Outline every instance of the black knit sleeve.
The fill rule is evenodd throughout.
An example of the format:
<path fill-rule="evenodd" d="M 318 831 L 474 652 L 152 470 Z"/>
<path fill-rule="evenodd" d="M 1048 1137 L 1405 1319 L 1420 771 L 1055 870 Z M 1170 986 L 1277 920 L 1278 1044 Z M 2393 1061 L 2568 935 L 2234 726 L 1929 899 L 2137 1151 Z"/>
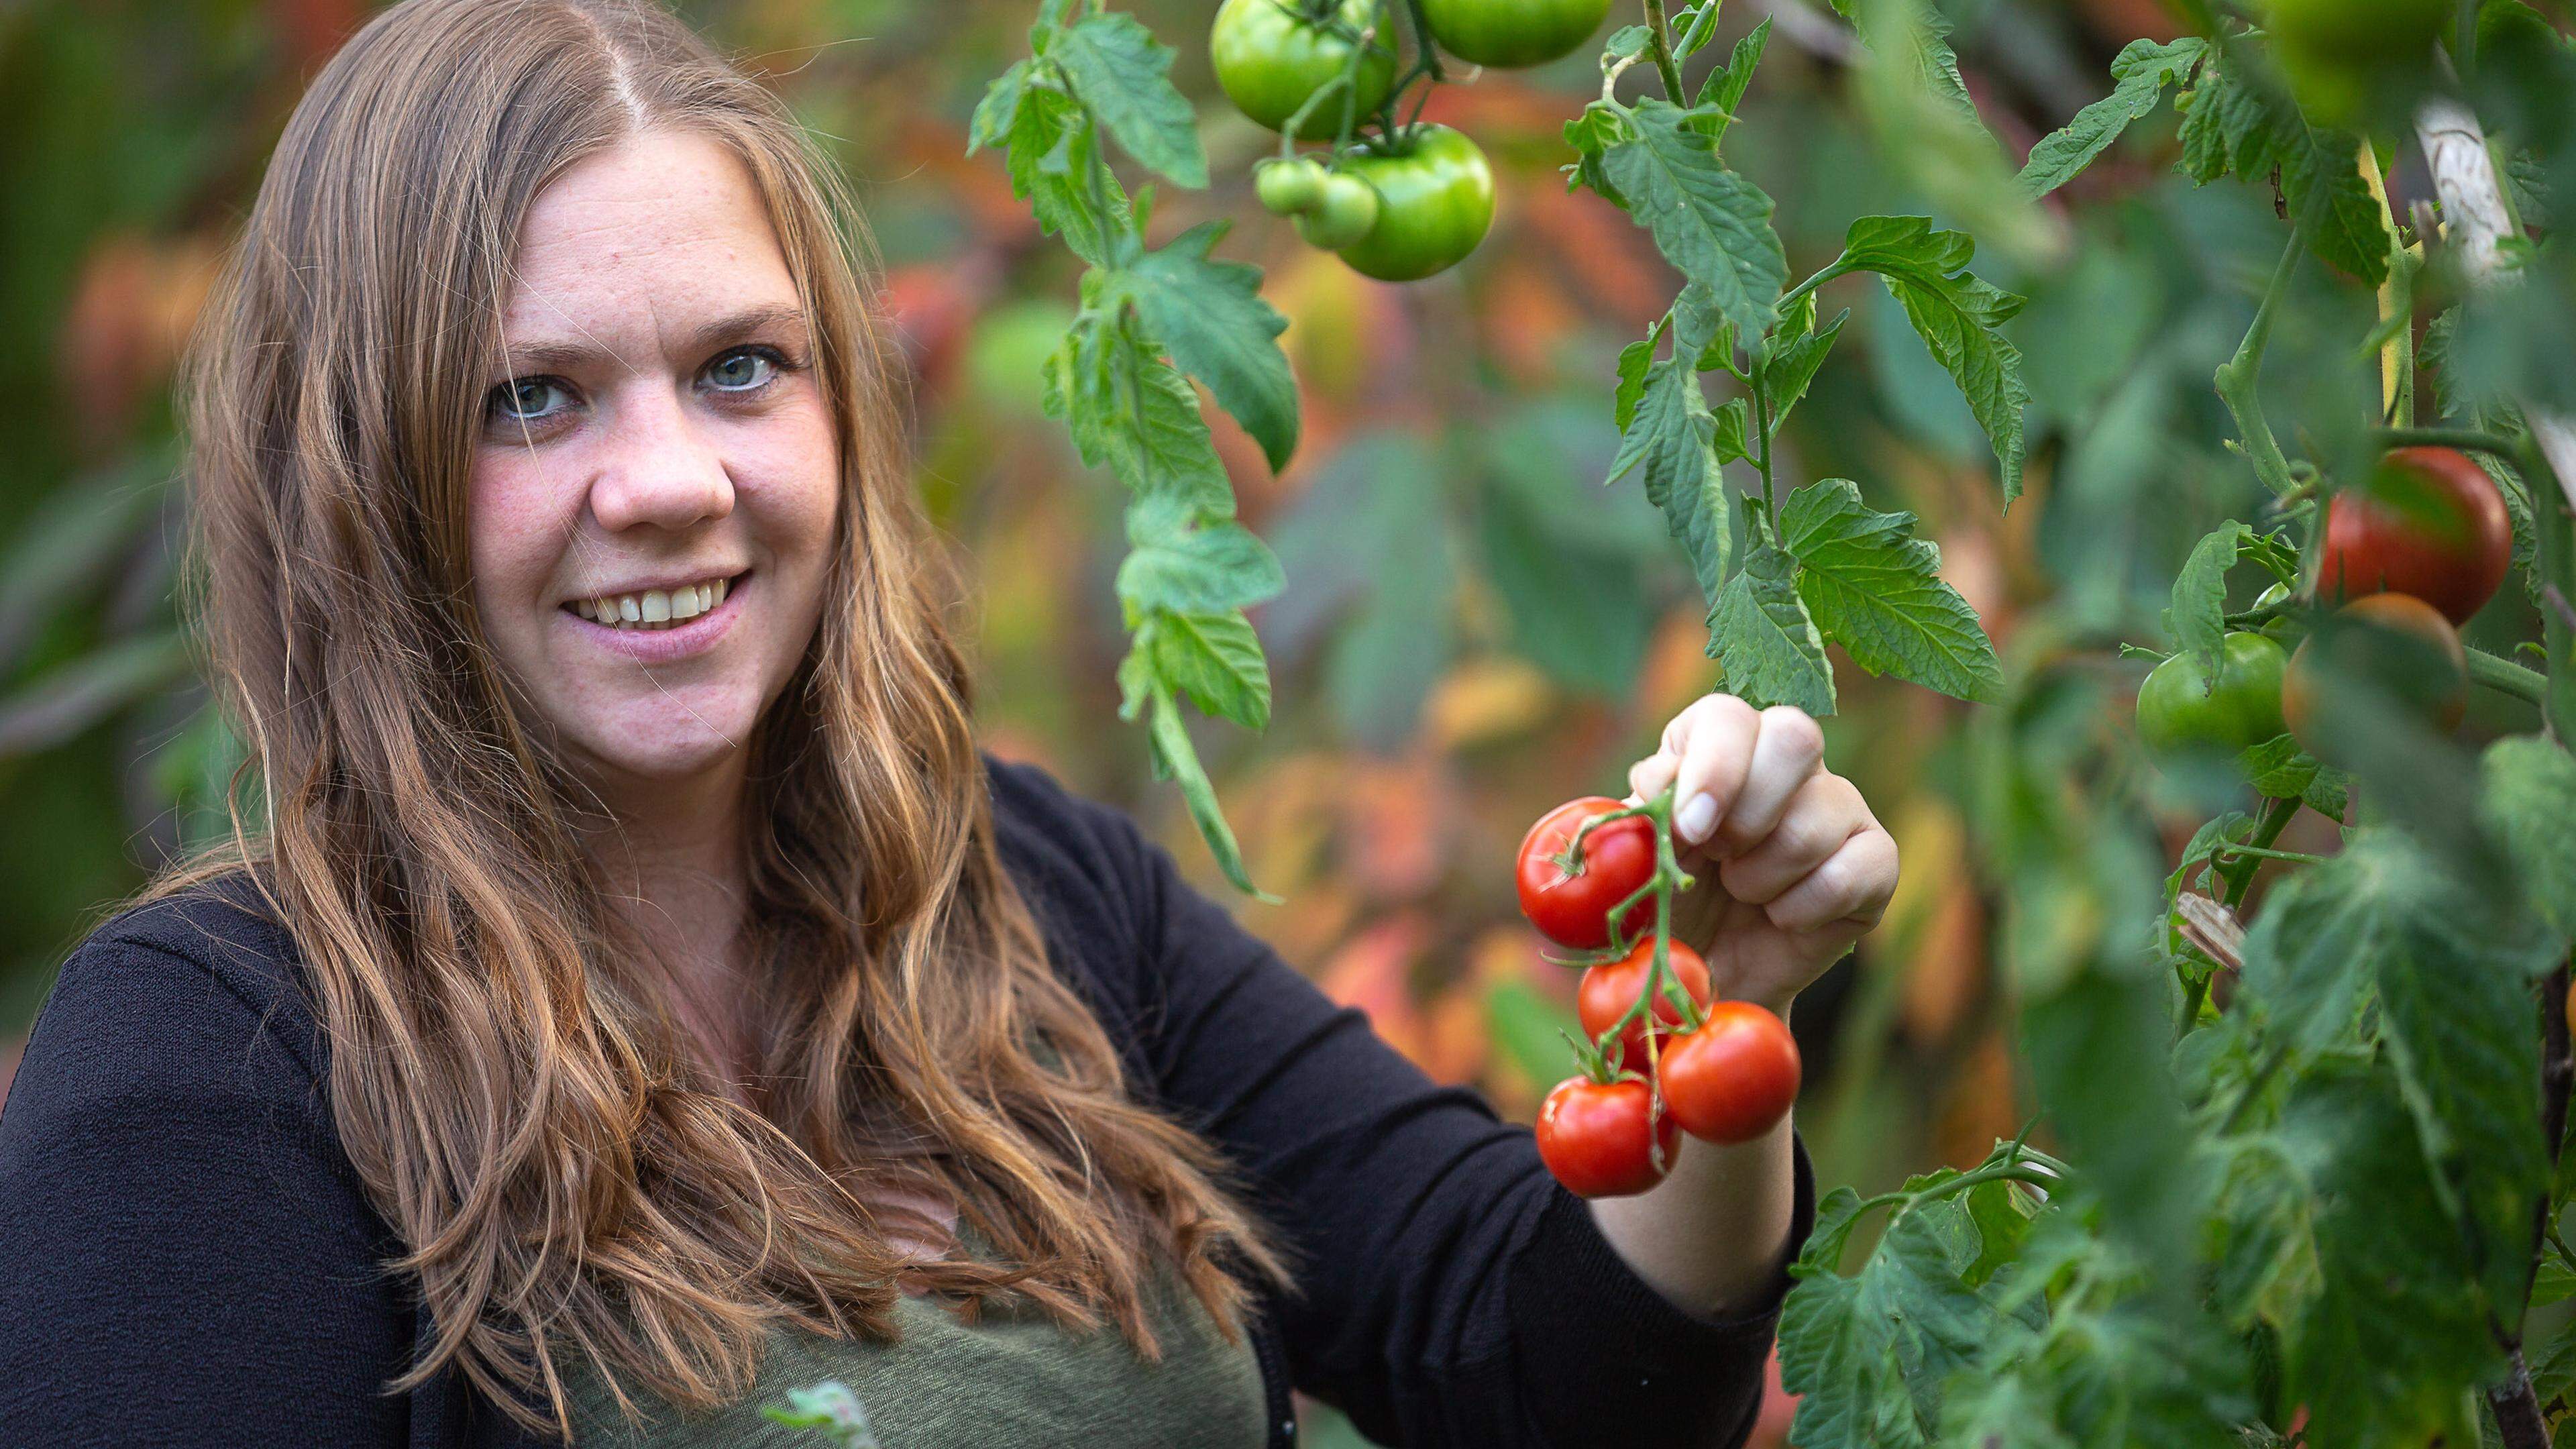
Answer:
<path fill-rule="evenodd" d="M 1171 857 L 1112 809 L 1058 793 L 1112 869 L 1141 925 L 1131 1003 L 1151 1085 L 1166 1105 L 1223 1147 L 1246 1175 L 1255 1201 L 1299 1259 L 1298 1289 L 1281 1322 L 1297 1387 L 1340 1407 L 1373 1439 L 1417 1448 L 1741 1443 L 1753 1425 L 1786 1269 L 1753 1313 L 1717 1323 L 1682 1312 L 1638 1278 L 1602 1237 L 1587 1207 L 1546 1174 L 1527 1128 L 1502 1123 L 1475 1092 L 1438 1086 L 1375 1034 L 1363 1013 L 1336 1005 L 1177 873 Z M 1800 1146 L 1792 1242 L 1802 1242 L 1814 1219 L 1812 1175 Z"/>
<path fill-rule="evenodd" d="M 406 1434 L 407 1402 L 379 1390 L 406 1363 L 412 1320 L 376 1267 L 386 1247 L 335 1142 L 305 1050 L 245 975 L 150 943 L 93 937 L 68 962 L 36 1026 L 0 1116 L 0 1442 L 28 1446 L 401 1445 Z"/>

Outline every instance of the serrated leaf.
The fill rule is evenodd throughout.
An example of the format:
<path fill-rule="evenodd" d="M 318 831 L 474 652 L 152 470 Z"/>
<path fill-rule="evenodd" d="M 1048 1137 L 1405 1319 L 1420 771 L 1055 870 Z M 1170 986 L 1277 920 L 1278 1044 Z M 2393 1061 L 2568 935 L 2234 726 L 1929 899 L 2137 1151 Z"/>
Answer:
<path fill-rule="evenodd" d="M 1863 506 L 1856 483 L 1834 478 L 1792 492 L 1781 513 L 1782 546 L 1799 562 L 1796 590 L 1825 636 L 1842 645 L 1858 665 L 1874 674 L 1890 674 L 1958 698 L 1987 702 L 1998 697 L 2002 679 L 1999 663 L 1972 607 L 1939 576 L 1938 545 L 1913 537 L 1915 514 L 1874 512 Z"/>
<path fill-rule="evenodd" d="M 1996 452 L 2006 507 L 2020 495 L 2025 444 L 2023 413 L 2028 401 L 2018 350 L 1997 330 L 2021 310 L 2024 299 L 2000 290 L 1964 271 L 1974 255 L 1974 241 L 1959 232 L 1935 231 L 1924 217 L 1864 217 L 1852 223 L 1837 270 L 1877 272 L 1933 355 L 1954 380 Z"/>
<path fill-rule="evenodd" d="M 2481 761 L 2481 814 L 2521 872 L 2524 893 L 2542 919 L 2563 936 L 2576 936 L 2576 760 L 2554 742 L 2536 735 L 2501 739 L 2487 749 Z"/>
<path fill-rule="evenodd" d="M 1805 1261 L 1791 1271 L 1800 1279 L 1783 1308 L 1778 1344 L 1783 1387 L 1801 1398 L 1790 1438 L 1803 1449 L 1926 1444 L 1929 1427 L 1938 1421 L 1940 1386 L 1985 1345 L 2011 1329 L 2012 1323 L 1963 1279 L 1974 1259 L 1977 1234 L 1960 1203 L 1944 1198 L 1901 1207 L 1867 1261 L 1852 1278 L 1838 1277 Z"/>
<path fill-rule="evenodd" d="M 1159 529 L 1151 537 L 1133 540 L 1130 552 L 1119 569 L 1115 587 L 1120 598 L 1139 611 L 1210 613 L 1243 608 L 1275 596 L 1285 585 L 1280 564 L 1265 542 L 1237 523 L 1219 522 L 1195 528 Z"/>
<path fill-rule="evenodd" d="M 2218 52 L 2200 71 L 2179 131 L 2184 151 L 2178 168 L 2203 185 L 2232 174 L 2251 183 L 2263 183 L 2279 158 L 2278 138 L 2288 125 L 2263 87 L 2247 78 L 2225 51 Z"/>
<path fill-rule="evenodd" d="M 1732 540 L 1725 505 L 1725 488 L 1716 450 L 1717 420 L 1709 409 L 1694 369 L 1670 359 L 1652 363 L 1643 382 L 1643 391 L 1610 469 L 1609 484 L 1637 470 L 1648 498 L 1664 514 L 1669 531 L 1688 556 L 1705 600 L 1714 608 L 1728 568 Z"/>
<path fill-rule="evenodd" d="M 2142 39 L 2127 45 L 2110 68 L 2116 84 L 2110 95 L 2081 109 L 2066 127 L 2042 139 L 2032 150 L 2019 180 L 2033 197 L 2048 194 L 2082 171 L 2123 133 L 2129 124 L 2154 112 L 2167 86 L 2183 80 L 2206 52 L 2207 43 L 2198 37 L 2186 37 L 2168 44 Z"/>
<path fill-rule="evenodd" d="M 2252 530 L 2244 523 L 2230 521 L 2201 538 L 2176 576 L 2166 623 L 2178 650 L 2197 655 L 2202 678 L 2213 681 L 2220 675 L 2226 595 L 2226 574 L 2233 568 Z"/>
<path fill-rule="evenodd" d="M 1683 7 L 1672 15 L 1670 22 L 1674 37 L 1671 43 L 1671 51 L 1676 61 L 1687 59 L 1714 38 L 1717 19 L 1722 8 L 1722 0 L 1704 0 L 1700 4 Z"/>
<path fill-rule="evenodd" d="M 1776 302 L 1786 283 L 1786 259 L 1770 220 L 1774 208 L 1768 195 L 1721 164 L 1708 137 L 1688 126 L 1688 113 L 1665 101 L 1646 97 L 1634 108 L 1636 135 L 1611 147 L 1604 156 L 1608 175 L 1628 201 L 1636 220 L 1650 230 L 1660 251 L 1685 277 L 1704 286 L 1719 310 L 1745 337 L 1760 336 L 1773 324 Z"/>
<path fill-rule="evenodd" d="M 1774 349 L 1763 365 L 1764 391 L 1769 403 L 1770 430 L 1775 436 L 1790 411 L 1802 399 L 1832 349 L 1851 313 L 1847 308 L 1826 325 L 1780 342 L 1775 336 Z"/>
<path fill-rule="evenodd" d="M 2285 734 L 2243 750 L 2236 759 L 2236 767 L 2258 793 L 2272 799 L 2299 800 L 2329 819 L 2341 820 L 2346 806 L 2349 778 L 2344 772 L 2324 765 L 2306 753 L 2292 736 Z"/>
<path fill-rule="evenodd" d="M 1159 613 L 1147 621 L 1137 638 L 1150 641 L 1159 675 L 1174 689 L 1185 692 L 1202 711 L 1227 718 L 1255 732 L 1267 728 L 1271 698 L 1266 662 L 1254 630 L 1239 610 L 1221 613 Z"/>
<path fill-rule="evenodd" d="M 1760 23 L 1736 43 L 1725 66 L 1709 72 L 1692 106 L 1692 125 L 1710 138 L 1712 147 L 1720 146 L 1765 51 L 1774 20 L 1766 15 Z"/>
<path fill-rule="evenodd" d="M 1245 263 L 1213 260 L 1209 254 L 1230 223 L 1214 219 L 1188 230 L 1163 248 L 1143 254 L 1125 268 L 1109 274 L 1103 298 L 1133 300 L 1151 337 L 1166 347 L 1180 368 L 1206 385 L 1214 397 L 1262 446 L 1272 469 L 1282 468 L 1295 448 L 1299 431 L 1298 393 L 1290 367 L 1276 339 L 1288 324 L 1259 294 L 1261 269 Z"/>
<path fill-rule="evenodd" d="M 1134 720 L 1140 710 L 1146 710 L 1151 757 L 1156 778 L 1177 783 L 1193 821 L 1224 875 L 1241 891 L 1267 904 L 1280 904 L 1282 900 L 1252 884 L 1239 847 L 1181 720 L 1170 683 L 1162 678 L 1154 662 L 1154 652 L 1140 639 L 1117 670 L 1122 693 L 1121 719 Z"/>
<path fill-rule="evenodd" d="M 2322 187 L 2324 191 L 2309 239 L 2310 249 L 2318 258 L 2376 288 L 2386 280 L 2392 240 L 2379 202 L 2358 170 L 2361 144 L 2349 135 L 2310 128 L 2302 121 L 2291 127 L 2281 141 L 2283 193 L 2293 218 L 2306 214 L 2312 196 Z"/>
<path fill-rule="evenodd" d="M 1796 560 L 1789 554 L 1767 544 L 1755 547 L 1723 589 L 1711 618 L 1710 655 L 1722 663 L 1725 690 L 1755 706 L 1793 705 L 1821 718 L 1833 713 L 1835 698 L 1831 669 L 1820 636 L 1795 583 Z"/>
<path fill-rule="evenodd" d="M 1231 483 L 1215 451 L 1191 385 L 1171 365 L 1151 353 L 1124 322 L 1089 311 L 1081 316 L 1051 362 L 1050 407 L 1061 411 L 1086 465 L 1108 465 L 1141 506 L 1163 509 L 1177 520 L 1228 518 L 1235 512 Z"/>
<path fill-rule="evenodd" d="M 1631 428 L 1645 392 L 1648 376 L 1654 364 L 1665 324 L 1660 322 L 1647 338 L 1629 344 L 1621 350 L 1617 364 L 1617 383 L 1614 393 L 1614 420 L 1623 435 Z"/>
<path fill-rule="evenodd" d="M 1630 206 L 1624 194 L 1610 178 L 1603 160 L 1608 150 L 1626 137 L 1627 130 L 1618 110 L 1597 100 L 1562 127 L 1563 138 L 1577 154 L 1577 162 L 1570 168 L 1568 191 L 1579 185 L 1587 186 L 1624 211 Z"/>
<path fill-rule="evenodd" d="M 1102 216 L 1087 182 L 1097 135 L 1088 116 L 1073 99 L 1057 89 L 1031 85 L 1017 98 L 1007 139 L 1007 165 L 1015 195 L 1030 202 L 1043 233 L 1059 235 L 1076 255 L 1094 266 L 1110 265 L 1113 235 L 1123 235 L 1134 225 L 1129 201 L 1113 175 L 1103 166 L 1099 180 L 1110 214 Z"/>
<path fill-rule="evenodd" d="M 1130 155 L 1147 167 L 1181 185 L 1202 189 L 1209 183 L 1206 162 L 1190 103 L 1168 80 L 1173 53 L 1131 14 L 1111 10 L 1092 14 L 1056 33 L 1047 57 L 1064 71 L 1075 92 Z"/>
<path fill-rule="evenodd" d="M 971 156 L 982 147 L 1005 145 L 1016 120 L 1019 105 L 1035 63 L 1029 58 L 1014 63 L 990 83 L 975 109 L 970 120 L 967 154 Z"/>

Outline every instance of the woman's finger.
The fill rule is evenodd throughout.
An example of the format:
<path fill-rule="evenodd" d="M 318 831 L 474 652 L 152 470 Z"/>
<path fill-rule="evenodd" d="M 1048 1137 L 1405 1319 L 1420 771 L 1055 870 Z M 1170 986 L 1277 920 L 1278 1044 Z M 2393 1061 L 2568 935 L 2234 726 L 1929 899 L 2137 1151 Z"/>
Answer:
<path fill-rule="evenodd" d="M 1814 718 L 1796 707 L 1778 706 L 1761 712 L 1750 763 L 1742 788 L 1720 820 L 1708 843 L 1711 853 L 1723 859 L 1751 852 L 1773 833 L 1797 792 L 1821 771 L 1824 738 Z"/>
<path fill-rule="evenodd" d="M 1776 928 L 1789 932 L 1814 931 L 1837 925 L 1850 926 L 1855 937 L 1876 926 L 1884 914 L 1896 884 L 1899 868 L 1897 848 L 1890 834 L 1874 823 L 1849 838 L 1837 851 L 1766 905 L 1765 914 Z"/>
<path fill-rule="evenodd" d="M 1674 778 L 1675 807 L 1672 819 L 1676 836 L 1690 846 L 1705 842 L 1742 792 L 1753 761 L 1762 716 L 1734 696 L 1711 695 L 1694 704 L 1686 714 L 1694 717 L 1682 745 L 1680 765 Z"/>
<path fill-rule="evenodd" d="M 1718 875 L 1729 896 L 1746 903 L 1767 905 L 1776 901 L 1838 852 L 1854 835 L 1875 824 L 1856 788 L 1838 776 L 1817 773 L 1799 787 L 1773 829 L 1749 851 L 1720 865 Z"/>

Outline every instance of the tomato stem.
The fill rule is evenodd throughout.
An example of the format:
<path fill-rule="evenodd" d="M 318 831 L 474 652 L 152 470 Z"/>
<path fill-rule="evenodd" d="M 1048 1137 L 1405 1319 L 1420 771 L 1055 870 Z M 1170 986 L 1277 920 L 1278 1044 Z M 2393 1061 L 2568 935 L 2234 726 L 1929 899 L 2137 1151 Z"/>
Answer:
<path fill-rule="evenodd" d="M 2482 452 L 2519 465 L 2522 456 L 2519 444 L 2483 431 L 2453 428 L 2403 427 L 2380 429 L 2373 433 L 2372 440 L 2382 451 L 2404 447 L 2445 447 L 2467 452 Z"/>
<path fill-rule="evenodd" d="M 1667 37 L 1667 22 L 1662 0 L 1642 0 L 1649 34 L 1648 51 L 1654 62 L 1668 99 L 1676 105 L 1686 105 L 1686 92 L 1677 64 L 1672 56 Z"/>

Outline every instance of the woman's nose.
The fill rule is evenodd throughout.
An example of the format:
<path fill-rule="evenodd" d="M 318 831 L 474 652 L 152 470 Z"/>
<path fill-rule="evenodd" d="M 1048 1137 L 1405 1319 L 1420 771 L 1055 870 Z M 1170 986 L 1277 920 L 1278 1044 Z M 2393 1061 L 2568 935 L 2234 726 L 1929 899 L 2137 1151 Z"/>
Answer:
<path fill-rule="evenodd" d="M 675 530 L 726 517 L 733 505 L 734 490 L 722 457 L 686 402 L 665 385 L 639 378 L 619 401 L 603 462 L 592 486 L 591 509 L 601 526 L 613 534 L 644 523 Z"/>

